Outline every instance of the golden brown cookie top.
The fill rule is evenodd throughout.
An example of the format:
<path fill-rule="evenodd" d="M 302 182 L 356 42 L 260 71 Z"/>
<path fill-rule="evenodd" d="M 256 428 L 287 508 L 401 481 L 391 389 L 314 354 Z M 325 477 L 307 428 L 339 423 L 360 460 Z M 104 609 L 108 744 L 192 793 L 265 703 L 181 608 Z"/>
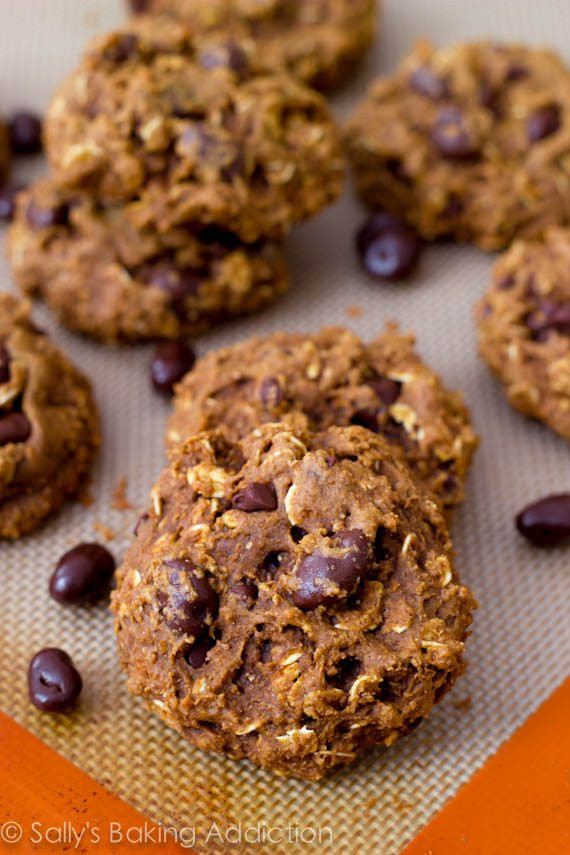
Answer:
<path fill-rule="evenodd" d="M 277 333 L 264 338 L 255 338 L 205 355 L 179 386 L 174 403 L 174 413 L 167 429 L 167 442 L 173 444 L 196 432 L 222 426 L 241 437 L 261 423 L 277 420 L 290 411 L 300 411 L 308 417 L 312 427 L 318 430 L 334 425 L 361 425 L 382 435 L 391 443 L 393 452 L 412 467 L 415 475 L 435 492 L 445 506 L 450 507 L 463 500 L 465 480 L 477 442 L 467 410 L 460 395 L 447 389 L 436 374 L 424 363 L 415 351 L 413 336 L 400 334 L 393 326 L 368 345 L 354 334 L 345 328 L 327 328 L 314 335 Z"/>
<path fill-rule="evenodd" d="M 332 427 L 321 433 L 308 432 L 305 419 L 297 415 L 283 422 L 265 425 L 233 443 L 219 432 L 197 434 L 171 452 L 170 461 L 152 491 L 152 506 L 139 524 L 136 540 L 126 557 L 113 600 L 120 653 L 132 691 L 143 696 L 157 712 L 199 746 L 249 758 L 280 773 L 315 779 L 352 760 L 365 745 L 393 741 L 424 715 L 463 669 L 462 654 L 474 598 L 457 580 L 445 521 L 434 497 L 419 488 L 382 438 L 360 427 Z"/>
<path fill-rule="evenodd" d="M 187 39 L 187 50 L 166 52 L 157 45 L 153 21 L 149 31 L 139 23 L 99 40 L 53 99 L 45 127 L 47 153 L 60 178 L 70 184 L 95 187 L 103 199 L 137 200 L 139 223 L 153 224 L 163 233 L 198 223 L 219 225 L 248 241 L 284 235 L 293 224 L 313 215 L 339 196 L 344 168 L 339 138 L 326 102 L 320 95 L 285 74 L 259 71 L 251 43 Z"/>

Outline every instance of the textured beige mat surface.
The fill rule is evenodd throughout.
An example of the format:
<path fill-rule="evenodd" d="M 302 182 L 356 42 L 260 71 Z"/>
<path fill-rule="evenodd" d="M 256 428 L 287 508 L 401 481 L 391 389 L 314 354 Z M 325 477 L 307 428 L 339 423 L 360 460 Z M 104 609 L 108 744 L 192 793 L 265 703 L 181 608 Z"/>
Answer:
<path fill-rule="evenodd" d="M 356 766 L 319 785 L 284 781 L 250 767 L 203 754 L 191 748 L 128 697 L 115 662 L 111 622 L 104 608 L 65 610 L 47 597 L 47 579 L 59 554 L 80 540 L 99 538 L 101 524 L 116 533 L 110 547 L 121 557 L 139 509 L 163 463 L 162 434 L 167 408 L 149 389 L 146 347 L 114 352 L 79 339 L 56 327 L 39 307 L 37 314 L 94 382 L 104 421 L 104 446 L 94 474 L 92 507 L 71 506 L 39 534 L 17 544 L 0 546 L 2 581 L 0 604 L 0 707 L 98 780 L 157 820 L 195 830 L 199 852 L 227 852 L 232 848 L 214 835 L 204 843 L 214 821 L 222 836 L 233 823 L 274 828 L 273 843 L 237 845 L 235 850 L 246 853 L 324 852 L 377 854 L 396 853 L 570 671 L 570 554 L 561 550 L 546 554 L 531 550 L 514 533 L 513 516 L 528 499 L 570 487 L 569 449 L 563 441 L 511 411 L 476 355 L 471 310 L 486 284 L 492 258 L 471 249 L 436 245 L 427 251 L 413 283 L 398 287 L 373 286 L 359 272 L 352 249 L 353 233 L 363 214 L 348 190 L 340 204 L 295 233 L 288 245 L 294 284 L 289 296 L 261 316 L 235 323 L 199 340 L 200 352 L 270 329 L 311 330 L 330 323 L 346 323 L 365 337 L 372 337 L 390 317 L 418 333 L 420 351 L 468 400 L 483 442 L 474 467 L 467 502 L 455 518 L 454 533 L 461 572 L 481 601 L 468 650 L 470 670 L 426 724 L 391 750 L 372 753 Z M 570 5 L 567 0 L 476 0 L 385 0 L 385 22 L 374 54 L 351 85 L 333 102 L 340 115 L 346 114 L 373 72 L 390 70 L 416 37 L 425 35 L 439 42 L 477 37 L 521 39 L 556 46 L 570 63 Z M 75 62 L 88 36 L 120 21 L 124 13 L 119 0 L 0 0 L 0 113 L 23 105 L 44 109 L 53 87 Z M 85 688 L 80 709 L 68 719 L 42 716 L 27 702 L 25 673 L 30 654 L 44 645 L 60 645 L 71 653 L 84 676 Z M 114 510 L 111 497 L 121 477 L 125 477 L 133 511 Z M 3 261 L 0 288 L 13 287 Z M 363 310 L 358 318 L 349 309 L 355 306 Z"/>

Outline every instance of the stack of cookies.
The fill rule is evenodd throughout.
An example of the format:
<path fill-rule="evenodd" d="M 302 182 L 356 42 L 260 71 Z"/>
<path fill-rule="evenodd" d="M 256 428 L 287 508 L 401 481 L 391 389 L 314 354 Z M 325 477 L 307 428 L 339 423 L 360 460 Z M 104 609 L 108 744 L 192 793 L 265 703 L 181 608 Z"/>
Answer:
<path fill-rule="evenodd" d="M 201 32 L 169 15 L 133 18 L 123 29 L 97 40 L 87 52 L 82 63 L 55 95 L 45 123 L 45 149 L 54 173 L 21 195 L 7 247 L 15 278 L 27 294 L 40 294 L 67 327 L 109 343 L 192 335 L 222 318 L 256 310 L 274 299 L 287 288 L 287 271 L 280 243 L 293 225 L 314 215 L 339 196 L 344 170 L 340 141 L 325 100 L 317 93 L 279 68 L 271 71 L 251 38 L 215 31 Z"/>

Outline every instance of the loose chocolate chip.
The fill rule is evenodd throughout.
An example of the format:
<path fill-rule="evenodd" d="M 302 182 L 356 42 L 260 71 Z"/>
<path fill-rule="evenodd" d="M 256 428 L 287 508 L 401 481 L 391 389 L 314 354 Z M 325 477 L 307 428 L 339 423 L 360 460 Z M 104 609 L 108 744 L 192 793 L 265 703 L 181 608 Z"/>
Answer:
<path fill-rule="evenodd" d="M 181 380 L 187 372 L 191 370 L 195 362 L 195 352 L 182 340 L 162 343 L 156 350 L 152 359 L 150 368 L 152 384 L 157 391 L 169 395 L 173 393 L 175 384 Z"/>
<path fill-rule="evenodd" d="M 0 188 L 0 221 L 5 222 L 10 222 L 13 220 L 15 212 L 16 199 L 19 192 L 23 189 L 23 185 L 16 185 L 10 184 Z"/>
<path fill-rule="evenodd" d="M 386 231 L 397 230 L 408 227 L 406 223 L 402 218 L 385 211 L 377 211 L 369 216 L 358 230 L 356 236 L 356 247 L 359 255 L 363 257 L 371 242 Z"/>
<path fill-rule="evenodd" d="M 199 669 L 204 665 L 208 652 L 215 646 L 215 642 L 211 637 L 206 637 L 198 641 L 188 648 L 184 654 L 184 658 L 189 666 L 194 669 Z"/>
<path fill-rule="evenodd" d="M 411 87 L 417 92 L 435 101 L 449 97 L 449 88 L 446 80 L 435 73 L 432 69 L 427 66 L 421 66 L 413 71 L 409 79 Z"/>
<path fill-rule="evenodd" d="M 369 384 L 373 389 L 380 400 L 387 406 L 389 406 L 395 402 L 399 397 L 402 389 L 402 385 L 400 382 L 386 378 L 380 378 L 369 381 Z"/>
<path fill-rule="evenodd" d="M 68 205 L 64 204 L 57 205 L 53 207 L 43 208 L 33 200 L 28 205 L 26 211 L 26 219 L 31 228 L 38 229 L 67 225 L 69 218 L 69 209 Z"/>
<path fill-rule="evenodd" d="M 378 412 L 379 411 L 367 408 L 362 408 L 354 413 L 351 419 L 351 424 L 362 427 L 374 432 L 378 432 L 379 427 L 378 424 Z"/>
<path fill-rule="evenodd" d="M 232 503 L 232 507 L 239 510 L 247 512 L 264 511 L 274 511 L 278 506 L 278 501 L 276 492 L 274 486 L 271 484 L 255 482 L 248 485 L 233 496 Z"/>
<path fill-rule="evenodd" d="M 192 562 L 184 560 L 170 560 L 165 562 L 166 566 L 174 570 L 170 580 L 175 590 L 170 599 L 172 610 L 172 615 L 168 621 L 171 628 L 181 634 L 194 636 L 198 640 L 207 630 L 209 625 L 215 618 L 218 612 L 219 604 L 219 596 L 204 576 L 198 575 Z M 190 600 L 180 586 L 180 577 L 182 573 L 190 582 L 196 596 Z"/>
<path fill-rule="evenodd" d="M 118 38 L 115 42 L 105 50 L 104 56 L 107 61 L 119 64 L 125 62 L 137 54 L 139 45 L 139 38 L 134 34 L 126 33 Z"/>
<path fill-rule="evenodd" d="M 10 142 L 13 153 L 18 155 L 35 154 L 41 151 L 42 145 L 42 124 L 40 118 L 32 112 L 21 111 L 12 115 L 9 124 Z"/>
<path fill-rule="evenodd" d="M 369 275 L 375 279 L 386 281 L 398 280 L 407 277 L 415 267 L 419 258 L 421 247 L 421 243 L 415 231 L 409 227 L 402 227 L 386 230 L 370 241 L 361 259 L 364 268 Z"/>
<path fill-rule="evenodd" d="M 14 412 L 0 417 L 0 447 L 4 446 L 11 443 L 23 443 L 28 439 L 31 433 L 31 425 L 25 414 L 18 412 Z"/>
<path fill-rule="evenodd" d="M 313 609 L 320 605 L 328 606 L 337 603 L 340 598 L 344 598 L 354 590 L 368 566 L 368 541 L 363 531 L 357 529 L 336 533 L 331 539 L 331 548 L 346 551 L 342 556 L 328 555 L 316 552 L 302 559 L 297 570 L 299 586 L 293 593 L 292 598 L 294 605 L 303 610 Z"/>
<path fill-rule="evenodd" d="M 528 142 L 533 143 L 543 140 L 559 130 L 561 123 L 561 116 L 559 107 L 555 105 L 550 105 L 539 108 L 527 118 L 526 127 Z"/>
<path fill-rule="evenodd" d="M 521 511 L 516 518 L 516 526 L 519 532 L 533 544 L 540 547 L 553 546 L 570 539 L 570 494 L 558 494 L 546 497 L 528 506 Z"/>
<path fill-rule="evenodd" d="M 67 712 L 73 705 L 77 699 L 82 689 L 82 679 L 68 654 L 57 648 L 46 648 L 35 654 L 30 663 L 28 671 L 28 684 L 29 696 L 32 704 L 42 711 L 53 712 Z"/>
<path fill-rule="evenodd" d="M 284 398 L 284 393 L 277 379 L 273 377 L 268 377 L 262 381 L 259 392 L 260 398 L 263 404 L 270 409 L 275 409 L 281 404 Z"/>
<path fill-rule="evenodd" d="M 222 44 L 209 46 L 202 54 L 200 58 L 200 62 L 203 68 L 212 69 L 221 67 L 227 68 L 239 75 L 243 75 L 248 70 L 249 64 L 247 55 L 241 46 L 234 42 L 229 41 Z"/>
<path fill-rule="evenodd" d="M 96 543 L 82 543 L 65 553 L 60 559 L 50 580 L 49 587 L 49 592 L 53 599 L 64 605 L 71 605 L 96 602 L 108 592 L 115 569 L 115 560 L 109 551 L 104 547 Z"/>
<path fill-rule="evenodd" d="M 4 344 L 0 344 L 0 384 L 7 383 L 10 379 L 10 355 Z"/>
<path fill-rule="evenodd" d="M 431 137 L 434 144 L 443 156 L 452 160 L 463 160 L 470 159 L 477 155 L 478 149 L 465 124 L 464 118 L 460 110 L 455 107 L 447 107 L 440 110 L 432 127 Z"/>
<path fill-rule="evenodd" d="M 248 579 L 244 579 L 234 584 L 231 588 L 231 593 L 243 601 L 249 606 L 253 605 L 257 601 L 258 595 L 258 589 L 254 582 Z"/>

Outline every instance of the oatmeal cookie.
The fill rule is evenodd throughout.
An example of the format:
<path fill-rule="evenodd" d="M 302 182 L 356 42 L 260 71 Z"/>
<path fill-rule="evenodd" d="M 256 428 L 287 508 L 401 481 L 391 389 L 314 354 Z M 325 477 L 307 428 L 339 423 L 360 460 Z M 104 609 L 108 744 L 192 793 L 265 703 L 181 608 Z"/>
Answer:
<path fill-rule="evenodd" d="M 308 431 L 303 416 L 259 427 L 240 441 L 229 442 L 221 432 L 200 433 L 172 451 L 169 464 L 152 490 L 152 506 L 139 524 L 136 539 L 125 559 L 113 600 L 120 658 L 128 676 L 130 690 L 197 747 L 249 760 L 280 774 L 315 780 L 353 761 L 360 750 L 379 744 L 390 745 L 422 720 L 464 669 L 463 650 L 475 600 L 454 571 L 450 539 L 438 503 L 412 479 L 407 468 L 397 462 L 384 439 L 360 427 L 333 427 L 319 434 Z"/>
<path fill-rule="evenodd" d="M 542 241 L 517 241 L 500 259 L 494 269 L 492 286 L 476 309 L 480 352 L 502 384 L 509 402 L 519 411 L 543 422 L 566 439 L 570 439 L 570 229 L 551 228 Z"/>
<path fill-rule="evenodd" d="M 277 333 L 265 338 L 255 338 L 206 355 L 178 386 L 173 413 L 167 432 L 167 442 L 172 445 L 199 431 L 224 426 L 238 436 L 245 435 L 259 424 L 278 420 L 289 411 L 301 411 L 309 418 L 312 428 L 319 430 L 334 425 L 358 424 L 383 435 L 391 444 L 395 455 L 409 464 L 417 478 L 432 490 L 449 510 L 463 500 L 465 483 L 477 440 L 471 426 L 469 414 L 460 396 L 444 387 L 436 374 L 415 353 L 413 336 L 401 334 L 390 325 L 375 341 L 365 345 L 354 333 L 342 328 L 327 328 L 314 335 Z"/>
<path fill-rule="evenodd" d="M 376 81 L 345 130 L 346 142 L 359 193 L 368 205 L 402 215 L 427 239 L 446 237 L 474 243 L 486 251 L 503 248 L 517 237 L 539 236 L 547 226 L 570 223 L 570 74 L 559 58 L 550 52 L 518 45 L 481 42 L 438 49 L 421 42 L 392 77 Z"/>
<path fill-rule="evenodd" d="M 29 305 L 3 292 L 0 296 L 0 538 L 15 539 L 37 528 L 44 519 L 60 508 L 65 499 L 76 495 L 85 482 L 99 440 L 98 417 L 89 382 L 30 320 Z"/>
<path fill-rule="evenodd" d="M 251 44 L 196 40 L 187 33 L 184 50 L 179 45 L 168 52 L 160 44 L 160 27 L 136 20 L 129 28 L 98 40 L 77 70 L 63 85 L 53 100 L 45 125 L 46 150 L 60 180 L 75 188 L 91 188 L 102 201 L 134 201 L 139 227 L 150 225 L 166 236 L 180 226 L 216 225 L 234 233 L 247 242 L 284 236 L 293 224 L 312 216 L 337 198 L 342 185 L 344 166 L 339 136 L 326 103 L 320 95 L 284 73 L 269 73 L 258 69 Z"/>
<path fill-rule="evenodd" d="M 307 83 L 319 89 L 330 89 L 342 83 L 371 43 L 375 35 L 378 4 L 373 0 L 262 0 L 256 3 L 248 0 L 184 0 L 130 0 L 130 7 L 135 12 L 158 12 L 171 14 L 188 24 L 199 32 L 222 30 L 232 37 L 236 32 L 256 41 L 270 69 L 284 68 Z"/>
<path fill-rule="evenodd" d="M 85 193 L 70 193 L 49 179 L 39 182 L 19 196 L 16 219 L 9 232 L 7 248 L 15 279 L 26 293 L 41 296 L 68 328 L 112 344 L 158 338 L 177 338 L 198 333 L 226 318 L 255 311 L 277 298 L 288 287 L 288 273 L 282 251 L 278 244 L 260 241 L 256 244 L 244 245 L 232 233 L 213 227 L 172 230 L 167 238 L 148 227 L 140 230 L 133 224 L 130 205 L 103 205 Z"/>

